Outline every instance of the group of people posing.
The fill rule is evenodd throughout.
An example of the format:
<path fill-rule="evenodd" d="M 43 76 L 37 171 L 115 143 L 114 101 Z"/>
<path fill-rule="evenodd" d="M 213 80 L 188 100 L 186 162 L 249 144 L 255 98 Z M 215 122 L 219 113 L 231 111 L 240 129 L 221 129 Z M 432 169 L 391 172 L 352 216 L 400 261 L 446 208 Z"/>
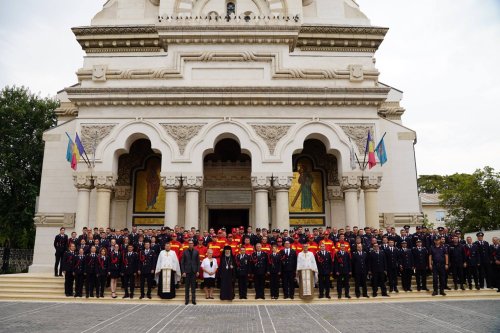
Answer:
<path fill-rule="evenodd" d="M 81 236 L 73 232 L 68 238 L 63 227 L 53 241 L 56 252 L 55 276 L 65 275 L 65 296 L 83 297 L 83 285 L 86 297 L 104 297 L 105 290 L 109 285 L 112 299 L 117 297 L 117 283 L 119 279 L 124 292 L 123 298 L 133 298 L 136 284 L 140 285 L 140 298 L 152 298 L 152 289 L 156 287 L 158 296 L 167 299 L 174 298 L 181 281 L 185 286 L 185 302 L 196 304 L 196 288 L 200 285 L 204 290 L 206 299 L 213 299 L 214 287 L 220 289 L 220 300 L 233 300 L 237 294 L 240 299 L 247 299 L 247 288 L 255 288 L 255 299 L 265 299 L 265 289 L 269 288 L 271 299 L 279 299 L 281 290 L 285 299 L 294 299 L 296 287 L 300 298 L 313 298 L 315 286 L 319 289 L 319 298 L 331 298 L 330 291 L 335 278 L 338 298 L 350 298 L 350 281 L 354 281 L 355 297 L 369 297 L 367 284 L 371 284 L 371 297 L 377 297 L 380 290 L 382 296 L 389 296 L 388 292 L 399 292 L 399 277 L 403 291 L 411 293 L 413 276 L 415 276 L 417 291 L 428 291 L 427 278 L 429 271 L 433 277 L 433 295 L 444 295 L 448 285 L 448 274 L 453 275 L 453 289 L 497 288 L 500 293 L 500 259 L 499 238 L 493 237 L 491 245 L 483 240 L 484 234 L 479 232 L 474 242 L 470 236 L 463 240 L 459 229 L 450 234 L 446 228 L 429 231 L 424 227 L 417 227 L 416 233 L 410 234 L 408 225 L 397 234 L 393 227 L 386 230 L 349 228 L 341 229 L 332 228 L 296 229 L 282 231 L 275 229 L 270 233 L 265 229 L 234 228 L 228 233 L 225 229 L 200 232 L 193 229 L 185 231 L 182 227 L 141 230 L 133 227 L 131 232 L 126 229 L 120 231 L 83 228 Z"/>

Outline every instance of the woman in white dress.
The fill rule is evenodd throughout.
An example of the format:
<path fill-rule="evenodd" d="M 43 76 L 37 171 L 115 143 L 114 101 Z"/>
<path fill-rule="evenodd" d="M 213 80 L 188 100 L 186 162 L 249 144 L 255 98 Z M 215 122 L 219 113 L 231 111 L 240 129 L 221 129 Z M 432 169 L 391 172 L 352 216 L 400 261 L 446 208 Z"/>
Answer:
<path fill-rule="evenodd" d="M 207 257 L 201 262 L 201 267 L 203 271 L 204 283 L 204 288 L 206 299 L 213 299 L 213 291 L 215 284 L 216 273 L 218 268 L 217 261 L 213 256 L 213 250 L 209 249 L 207 252 Z"/>

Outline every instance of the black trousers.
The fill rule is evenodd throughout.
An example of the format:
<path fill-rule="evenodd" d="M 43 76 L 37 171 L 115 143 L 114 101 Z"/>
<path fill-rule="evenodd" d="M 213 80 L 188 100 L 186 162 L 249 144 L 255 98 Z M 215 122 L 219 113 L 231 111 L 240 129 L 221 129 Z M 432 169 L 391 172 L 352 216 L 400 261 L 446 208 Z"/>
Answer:
<path fill-rule="evenodd" d="M 295 276 L 296 272 L 294 271 L 283 271 L 282 274 L 282 282 L 283 288 L 284 298 L 292 298 L 294 297 L 295 283 Z"/>
<path fill-rule="evenodd" d="M 474 284 L 476 288 L 479 287 L 478 272 L 478 268 L 479 267 L 475 266 L 468 265 L 466 269 L 467 283 L 468 281 L 469 288 L 472 288 L 472 280 L 474 280 Z"/>
<path fill-rule="evenodd" d="M 402 284 L 403 290 L 405 290 L 406 291 L 411 289 L 411 283 L 413 272 L 414 271 L 410 268 L 411 269 L 403 269 L 402 272 Z"/>
<path fill-rule="evenodd" d="M 82 297 L 83 293 L 83 287 L 85 278 L 84 274 L 76 274 L 75 277 L 76 282 L 75 285 L 75 295 L 79 297 Z"/>
<path fill-rule="evenodd" d="M 279 296 L 279 287 L 280 277 L 278 273 L 271 273 L 270 278 L 270 285 L 271 297 L 274 298 L 278 298 Z"/>
<path fill-rule="evenodd" d="M 254 278 L 255 290 L 256 294 L 255 299 L 260 298 L 264 299 L 265 297 L 264 291 L 265 287 L 264 282 L 265 284 L 265 275 L 263 274 L 254 274 Z"/>
<path fill-rule="evenodd" d="M 56 250 L 55 255 L 55 259 L 54 274 L 57 275 L 61 275 L 62 273 L 62 259 L 64 254 L 64 250 Z"/>
<path fill-rule="evenodd" d="M 71 296 L 73 295 L 74 277 L 73 272 L 66 272 L 65 275 L 65 295 L 67 296 Z"/>
<path fill-rule="evenodd" d="M 462 263 L 453 263 L 451 268 L 452 268 L 453 281 L 455 286 L 460 285 L 458 286 L 462 286 L 464 283 L 464 268 Z"/>
<path fill-rule="evenodd" d="M 427 269 L 416 269 L 415 273 L 416 279 L 417 290 L 427 289 Z"/>
<path fill-rule="evenodd" d="M 490 263 L 488 262 L 481 262 L 481 264 L 478 269 L 479 273 L 479 284 L 480 288 L 484 288 L 485 286 L 485 279 L 486 281 L 486 287 L 489 288 L 491 283 L 490 276 Z"/>
<path fill-rule="evenodd" d="M 186 273 L 186 276 L 184 280 L 185 284 L 185 302 L 189 302 L 190 290 L 191 292 L 191 298 L 193 303 L 196 302 L 196 273 Z M 148 278 L 148 295 L 152 294 L 151 293 L 151 285 L 150 280 L 152 280 L 152 274 L 146 274 L 150 276 L 150 278 Z M 144 275 L 141 275 L 141 295 L 144 295 Z"/>
<path fill-rule="evenodd" d="M 433 274 L 433 289 L 435 292 L 439 291 L 443 292 L 446 285 L 446 273 L 445 264 L 443 263 L 434 263 L 432 268 Z"/>
<path fill-rule="evenodd" d="M 344 289 L 346 298 L 348 295 L 349 297 L 349 288 L 350 290 L 349 281 L 349 274 L 341 274 L 337 276 L 337 292 L 340 297 L 342 294 L 342 289 Z"/>
<path fill-rule="evenodd" d="M 238 275 L 238 284 L 239 294 L 239 298 L 242 299 L 247 297 L 248 281 L 248 275 L 246 274 L 244 275 Z"/>
<path fill-rule="evenodd" d="M 367 275 L 364 273 L 357 273 L 354 275 L 355 287 L 355 293 L 358 298 L 361 294 L 360 291 L 360 287 L 363 295 L 363 296 L 367 296 Z"/>
<path fill-rule="evenodd" d="M 94 295 L 94 290 L 96 282 L 96 275 L 94 274 L 87 274 L 86 277 L 86 296 L 90 296 L 93 297 Z"/>
<path fill-rule="evenodd" d="M 319 295 L 320 297 L 325 296 L 329 296 L 330 292 L 330 275 L 328 275 L 322 274 L 318 275 L 319 289 Z"/>
<path fill-rule="evenodd" d="M 379 288 L 381 289 L 382 295 L 386 295 L 387 291 L 385 283 L 385 273 L 383 272 L 374 272 L 372 275 L 372 287 L 373 295 L 376 296 Z"/>
<path fill-rule="evenodd" d="M 106 287 L 107 275 L 98 275 L 100 276 L 96 276 L 96 291 L 97 295 L 103 297 L 105 288 Z"/>
<path fill-rule="evenodd" d="M 390 291 L 396 290 L 397 288 L 397 279 L 398 275 L 397 268 L 388 268 L 387 272 L 388 278 L 389 287 Z"/>
<path fill-rule="evenodd" d="M 125 296 L 132 296 L 134 295 L 135 285 L 135 276 L 132 272 L 132 274 L 128 274 L 126 273 L 123 275 L 124 279 L 124 284 Z"/>

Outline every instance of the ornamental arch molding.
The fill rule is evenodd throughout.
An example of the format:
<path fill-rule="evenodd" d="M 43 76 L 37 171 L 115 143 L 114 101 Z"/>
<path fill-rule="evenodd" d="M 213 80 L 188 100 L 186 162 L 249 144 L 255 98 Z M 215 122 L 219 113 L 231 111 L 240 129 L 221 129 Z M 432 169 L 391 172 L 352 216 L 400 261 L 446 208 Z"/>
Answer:
<path fill-rule="evenodd" d="M 335 155 L 338 161 L 338 171 L 340 175 L 344 172 L 350 171 L 350 148 L 349 139 L 341 128 L 334 124 L 321 121 L 311 121 L 303 123 L 293 128 L 287 136 L 287 140 L 284 140 L 277 145 L 276 150 L 286 167 L 292 170 L 292 160 L 293 154 L 302 151 L 305 141 L 309 139 L 316 139 L 320 141 L 325 145 L 327 153 Z"/>
<path fill-rule="evenodd" d="M 151 143 L 151 150 L 162 155 L 162 170 L 169 169 L 172 159 L 174 143 L 170 142 L 168 137 L 164 133 L 163 129 L 158 125 L 148 121 L 134 121 L 123 124 L 117 127 L 112 135 L 106 137 L 96 149 L 96 171 L 117 172 L 119 156 L 129 152 L 132 143 L 139 139 L 148 139 Z"/>

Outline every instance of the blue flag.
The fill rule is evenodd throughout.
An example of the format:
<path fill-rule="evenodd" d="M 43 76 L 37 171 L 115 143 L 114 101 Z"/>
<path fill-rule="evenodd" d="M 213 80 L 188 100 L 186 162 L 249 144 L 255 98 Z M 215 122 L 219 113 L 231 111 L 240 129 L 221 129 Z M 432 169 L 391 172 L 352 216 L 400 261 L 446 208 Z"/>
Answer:
<path fill-rule="evenodd" d="M 71 138 L 67 132 L 66 134 L 68 137 L 68 143 L 66 155 L 66 160 L 69 162 L 73 161 L 72 160 L 73 150 L 73 146 L 74 144 Z"/>
<path fill-rule="evenodd" d="M 385 147 L 384 141 L 384 137 L 382 137 L 382 138 L 375 149 L 375 151 L 377 155 L 381 166 L 385 163 L 387 162 L 387 153 Z"/>

